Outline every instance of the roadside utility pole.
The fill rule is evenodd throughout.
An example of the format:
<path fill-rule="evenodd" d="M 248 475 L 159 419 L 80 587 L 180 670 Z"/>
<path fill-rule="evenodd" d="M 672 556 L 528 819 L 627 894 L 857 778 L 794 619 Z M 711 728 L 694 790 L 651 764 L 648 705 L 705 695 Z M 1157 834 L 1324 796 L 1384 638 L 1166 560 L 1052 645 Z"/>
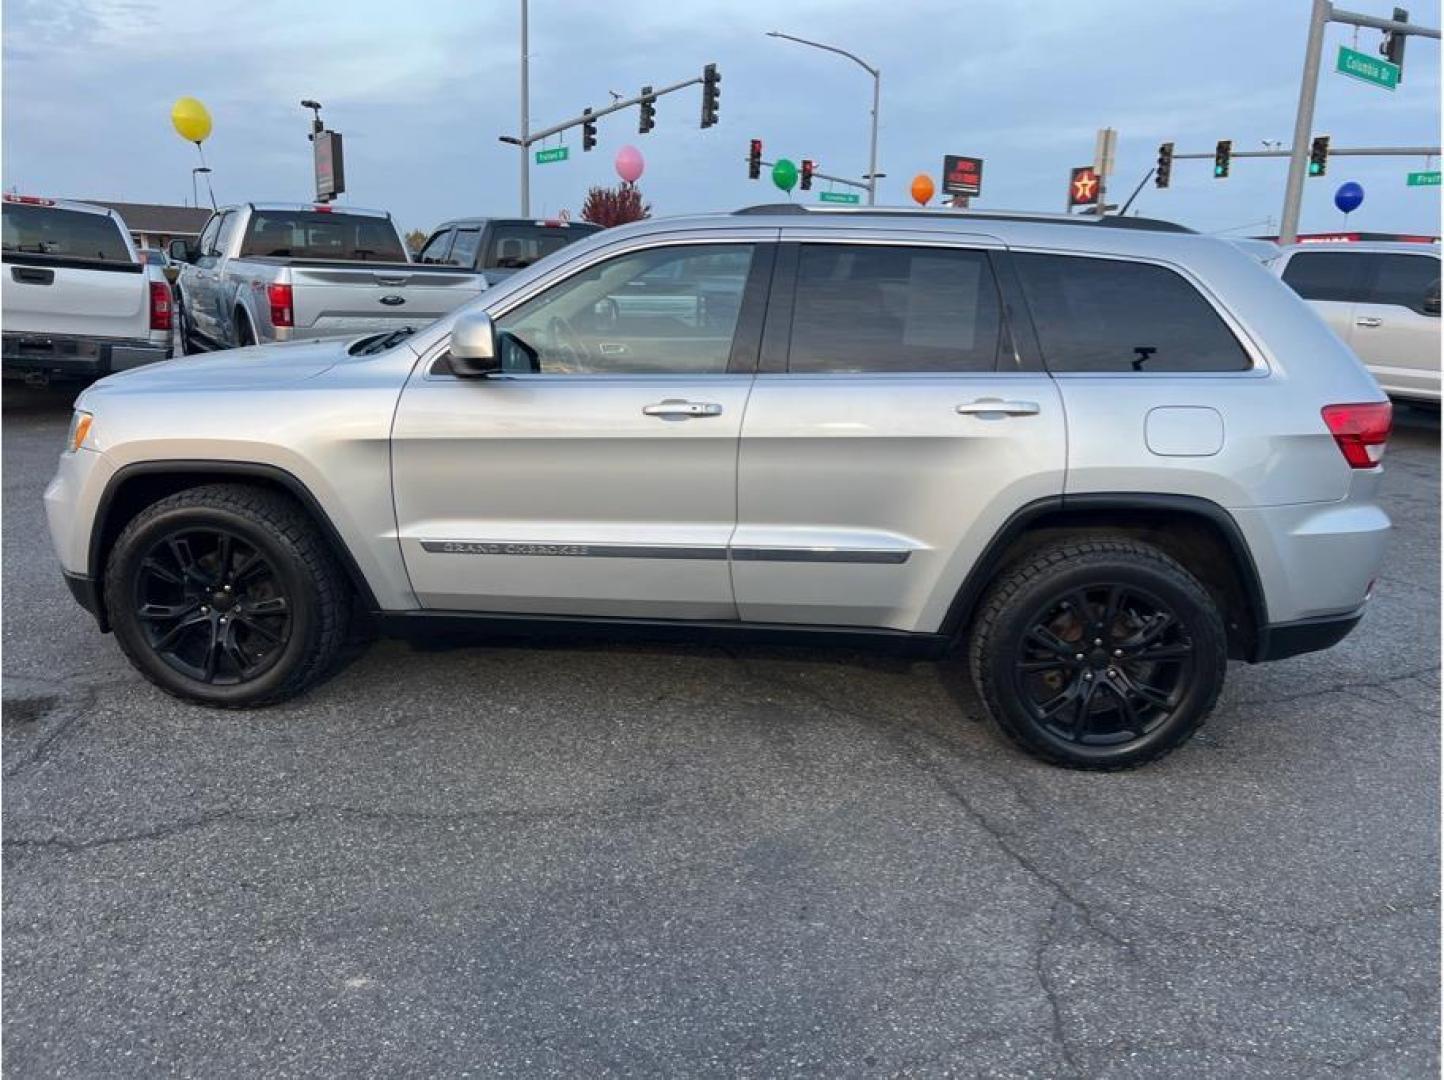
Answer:
<path fill-rule="evenodd" d="M 1303 73 L 1280 226 L 1279 243 L 1284 244 L 1296 242 L 1303 186 L 1306 175 L 1324 33 L 1329 21 L 1379 29 L 1398 36 L 1414 35 L 1439 39 L 1440 29 L 1340 10 L 1328 0 L 1313 0 L 1303 68 Z"/>
<path fill-rule="evenodd" d="M 530 217 L 529 176 L 529 92 L 528 69 L 528 0 L 520 0 L 520 113 L 519 124 L 520 136 L 519 145 L 520 167 L 520 212 L 522 217 Z"/>

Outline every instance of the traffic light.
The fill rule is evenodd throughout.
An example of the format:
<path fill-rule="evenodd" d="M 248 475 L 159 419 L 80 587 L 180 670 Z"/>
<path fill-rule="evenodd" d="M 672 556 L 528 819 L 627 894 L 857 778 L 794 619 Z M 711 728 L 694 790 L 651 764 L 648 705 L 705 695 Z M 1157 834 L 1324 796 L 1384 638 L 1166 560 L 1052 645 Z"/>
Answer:
<path fill-rule="evenodd" d="M 1174 151 L 1174 143 L 1168 142 L 1159 146 L 1155 177 L 1155 184 L 1157 188 L 1163 189 L 1169 186 L 1171 175 L 1171 169 Z"/>
<path fill-rule="evenodd" d="M 1389 62 L 1399 67 L 1398 81 L 1402 83 L 1402 70 L 1405 44 L 1407 39 L 1406 35 L 1386 31 L 1379 51 Z M 1407 10 L 1395 7 L 1393 11 L 1393 21 L 1400 22 L 1408 22 L 1409 14 Z"/>
<path fill-rule="evenodd" d="M 1225 178 L 1229 175 L 1232 144 L 1230 140 L 1219 140 L 1216 146 L 1214 165 L 1214 177 L 1220 179 Z"/>
<path fill-rule="evenodd" d="M 800 182 L 799 186 L 801 190 L 810 190 L 812 186 L 812 182 L 814 169 L 814 162 L 809 159 L 803 159 L 801 163 L 800 178 Z"/>
<path fill-rule="evenodd" d="M 760 178 L 763 145 L 761 139 L 751 139 L 748 161 L 748 173 L 749 179 L 756 180 Z"/>
<path fill-rule="evenodd" d="M 596 134 L 596 122 L 591 117 L 592 109 L 588 108 L 584 110 L 585 119 L 582 126 L 582 148 L 584 152 L 592 150 L 595 146 L 597 141 Z"/>
<path fill-rule="evenodd" d="M 720 94 L 720 75 L 715 64 L 709 64 L 704 68 L 703 77 L 703 89 L 701 122 L 700 126 L 704 129 L 714 125 L 718 122 L 718 113 Z"/>
<path fill-rule="evenodd" d="M 1323 176 L 1326 172 L 1330 140 L 1330 136 L 1325 135 L 1315 137 L 1312 142 L 1307 173 L 1309 177 Z"/>
<path fill-rule="evenodd" d="M 642 91 L 642 99 L 640 103 L 639 134 L 649 133 L 655 126 L 655 97 L 651 96 L 652 86 L 643 86 Z"/>

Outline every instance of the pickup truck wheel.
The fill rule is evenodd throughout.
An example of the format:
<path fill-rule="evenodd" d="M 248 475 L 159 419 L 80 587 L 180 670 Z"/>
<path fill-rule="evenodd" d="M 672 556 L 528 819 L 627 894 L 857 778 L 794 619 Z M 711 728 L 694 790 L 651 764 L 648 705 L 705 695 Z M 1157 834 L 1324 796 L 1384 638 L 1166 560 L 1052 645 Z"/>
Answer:
<path fill-rule="evenodd" d="M 237 330 L 238 347 L 245 347 L 256 344 L 255 334 L 252 330 L 248 318 L 238 309 L 235 315 Z"/>
<path fill-rule="evenodd" d="M 181 294 L 176 291 L 174 304 L 177 315 L 177 334 L 176 355 L 190 355 L 195 353 L 196 349 L 193 343 L 193 334 Z"/>
<path fill-rule="evenodd" d="M 1058 766 L 1108 771 L 1137 766 L 1160 758 L 1187 741 L 1211 712 L 1223 685 L 1226 668 L 1226 635 L 1219 610 L 1203 586 L 1178 563 L 1151 545 L 1122 539 L 1051 545 L 1006 570 L 994 584 L 975 623 L 969 652 L 974 683 L 993 719 L 1008 737 L 1035 756 Z"/>
<path fill-rule="evenodd" d="M 300 508 L 283 496 L 243 485 L 225 484 L 188 489 L 153 504 L 131 521 L 116 542 L 106 566 L 105 601 L 119 644 L 133 665 L 151 681 L 179 698 L 216 707 L 247 707 L 271 704 L 303 691 L 331 670 L 350 627 L 351 594 L 329 547 Z"/>

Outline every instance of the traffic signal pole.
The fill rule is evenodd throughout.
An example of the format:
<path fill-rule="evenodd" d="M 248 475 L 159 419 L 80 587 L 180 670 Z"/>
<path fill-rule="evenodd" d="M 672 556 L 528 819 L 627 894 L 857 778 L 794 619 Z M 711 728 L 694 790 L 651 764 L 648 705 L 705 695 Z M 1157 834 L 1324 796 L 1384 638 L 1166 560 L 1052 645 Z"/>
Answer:
<path fill-rule="evenodd" d="M 520 138 L 518 142 L 520 154 L 520 213 L 522 217 L 530 217 L 529 176 L 529 134 L 528 27 L 528 0 L 520 0 L 520 128 Z"/>
<path fill-rule="evenodd" d="M 1290 160 L 1280 227 L 1279 242 L 1284 244 L 1296 242 L 1304 180 L 1307 174 L 1307 160 L 1312 128 L 1324 34 L 1328 22 L 1336 22 L 1378 29 L 1400 36 L 1414 35 L 1440 39 L 1439 29 L 1339 10 L 1328 0 L 1313 0 L 1292 147 L 1288 155 Z M 1242 152 L 1234 156 L 1266 156 L 1267 152 Z M 1346 152 L 1335 150 L 1330 155 Z"/>

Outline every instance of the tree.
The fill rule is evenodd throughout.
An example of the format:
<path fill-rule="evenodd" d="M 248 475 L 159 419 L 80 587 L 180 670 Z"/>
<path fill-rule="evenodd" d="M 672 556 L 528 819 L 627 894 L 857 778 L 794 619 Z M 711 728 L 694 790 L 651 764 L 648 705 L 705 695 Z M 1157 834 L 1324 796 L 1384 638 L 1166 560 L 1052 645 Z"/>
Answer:
<path fill-rule="evenodd" d="M 414 256 L 418 255 L 428 238 L 428 234 L 418 229 L 414 229 L 405 234 L 404 239 L 406 246 L 410 253 Z"/>
<path fill-rule="evenodd" d="M 645 219 L 651 217 L 651 206 L 643 202 L 641 194 L 635 184 L 622 182 L 615 188 L 596 186 L 590 187 L 580 215 L 583 220 L 597 224 L 605 228 Z"/>

